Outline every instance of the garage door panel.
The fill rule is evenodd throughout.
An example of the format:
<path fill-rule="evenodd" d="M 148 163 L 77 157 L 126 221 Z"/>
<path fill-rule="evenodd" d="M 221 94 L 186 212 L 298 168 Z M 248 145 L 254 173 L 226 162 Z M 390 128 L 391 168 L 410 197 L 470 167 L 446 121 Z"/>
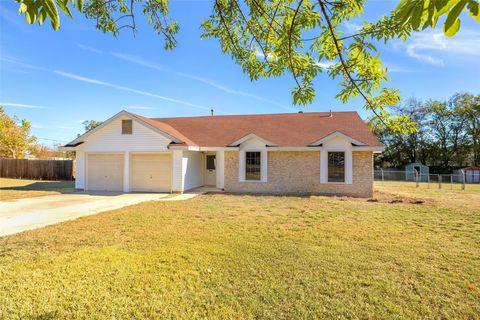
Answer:
<path fill-rule="evenodd" d="M 123 191 L 123 178 L 124 158 L 122 154 L 88 154 L 87 183 L 87 189 L 94 191 Z"/>
<path fill-rule="evenodd" d="M 143 192 L 171 192 L 171 154 L 133 154 L 131 158 L 131 175 L 132 191 Z"/>

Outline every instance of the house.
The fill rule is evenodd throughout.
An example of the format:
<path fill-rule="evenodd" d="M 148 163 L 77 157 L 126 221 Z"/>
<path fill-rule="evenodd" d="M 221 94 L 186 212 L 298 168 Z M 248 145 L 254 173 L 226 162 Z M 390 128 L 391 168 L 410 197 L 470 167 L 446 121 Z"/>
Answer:
<path fill-rule="evenodd" d="M 429 180 L 429 168 L 428 166 L 418 162 L 413 162 L 403 165 L 402 167 L 405 171 L 405 180 L 408 181 L 416 181 L 416 174 L 418 174 L 418 181 L 424 182 L 428 182 Z"/>
<path fill-rule="evenodd" d="M 318 112 L 254 115 L 234 115 L 167 118 L 148 118 L 125 111 L 121 111 L 94 129 L 80 136 L 65 146 L 63 150 L 76 151 L 76 189 L 133 192 L 182 192 L 202 186 L 213 186 L 228 192 L 294 194 L 304 193 L 371 197 L 373 193 L 373 154 L 383 151 L 383 147 L 356 112 Z"/>

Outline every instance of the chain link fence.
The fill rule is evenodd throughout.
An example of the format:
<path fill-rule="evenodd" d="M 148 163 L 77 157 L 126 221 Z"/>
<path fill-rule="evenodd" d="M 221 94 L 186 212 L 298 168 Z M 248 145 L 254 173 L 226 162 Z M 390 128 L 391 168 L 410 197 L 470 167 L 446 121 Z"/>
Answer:
<path fill-rule="evenodd" d="M 466 174 L 464 170 L 459 170 L 452 174 L 421 174 L 416 170 L 410 171 L 390 169 L 381 169 L 374 169 L 374 180 L 378 183 L 382 183 L 390 185 L 398 184 L 403 186 L 409 186 L 413 188 L 419 188 L 460 190 L 471 189 L 480 190 L 480 174 L 478 173 L 473 174 L 471 173 Z"/>

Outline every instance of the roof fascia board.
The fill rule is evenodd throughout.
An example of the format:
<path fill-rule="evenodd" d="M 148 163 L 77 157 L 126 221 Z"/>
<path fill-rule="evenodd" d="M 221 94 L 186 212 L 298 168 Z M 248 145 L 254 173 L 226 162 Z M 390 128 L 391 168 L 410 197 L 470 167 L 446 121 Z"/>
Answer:
<path fill-rule="evenodd" d="M 141 119 L 132 114 L 128 112 L 124 111 L 128 116 L 129 118 L 137 120 L 140 123 L 154 131 L 158 133 L 171 140 L 172 142 L 177 143 L 183 143 L 185 142 L 155 127 Z"/>
<path fill-rule="evenodd" d="M 366 146 L 368 145 L 351 137 L 339 131 L 334 131 L 334 132 L 308 145 L 311 146 L 317 146 L 321 145 L 330 140 L 337 137 L 341 138 L 355 145 L 356 146 Z"/>
<path fill-rule="evenodd" d="M 239 147 L 200 147 L 200 151 L 238 151 L 239 149 Z"/>
<path fill-rule="evenodd" d="M 243 143 L 243 142 L 247 141 L 251 139 L 256 139 L 260 141 L 266 145 L 267 146 L 274 146 L 276 145 L 266 140 L 253 133 L 250 133 L 245 136 L 227 145 L 227 147 L 236 147 Z"/>

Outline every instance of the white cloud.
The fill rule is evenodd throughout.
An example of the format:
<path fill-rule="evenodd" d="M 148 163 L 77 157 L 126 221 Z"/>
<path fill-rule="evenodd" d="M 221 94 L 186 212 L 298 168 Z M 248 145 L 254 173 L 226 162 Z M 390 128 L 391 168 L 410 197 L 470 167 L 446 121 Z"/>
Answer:
<path fill-rule="evenodd" d="M 14 107 L 32 109 L 53 109 L 55 108 L 45 106 L 33 105 L 27 104 L 23 104 L 7 102 L 0 102 L 0 105 L 3 106 Z"/>
<path fill-rule="evenodd" d="M 128 109 L 141 110 L 150 110 L 155 109 L 151 107 L 141 106 L 127 106 L 124 108 Z"/>
<path fill-rule="evenodd" d="M 248 97 L 277 106 L 290 111 L 295 109 L 288 107 L 276 102 L 269 99 L 264 98 L 254 94 L 230 88 L 224 85 L 207 78 L 202 77 L 186 73 L 179 72 L 175 72 L 175 75 L 197 81 L 208 85 L 224 92 L 235 95 L 241 96 Z M 112 52 L 112 55 L 120 59 L 133 63 L 147 67 L 158 71 L 165 72 L 172 72 L 167 68 L 150 61 L 144 59 L 138 56 L 127 54 Z"/>
<path fill-rule="evenodd" d="M 147 67 L 153 69 L 160 71 L 169 71 L 169 69 L 150 61 L 144 59 L 138 56 L 127 54 L 122 53 L 112 52 L 112 55 L 119 59 L 120 59 L 133 63 Z"/>
<path fill-rule="evenodd" d="M 47 71 L 47 69 L 43 67 L 30 64 L 26 63 L 15 58 L 5 57 L 7 56 L 2 56 L 0 59 L 2 61 L 22 67 L 28 69 L 40 71 Z"/>
<path fill-rule="evenodd" d="M 264 102 L 275 105 L 284 109 L 289 110 L 295 110 L 292 108 L 290 108 L 274 101 L 261 97 L 257 95 L 239 90 L 237 90 L 216 82 L 210 79 L 190 74 L 184 73 L 176 73 L 176 75 L 201 82 L 213 87 L 227 93 L 236 95 L 241 96 L 248 97 Z"/>
<path fill-rule="evenodd" d="M 48 125 L 36 124 L 32 124 L 32 128 L 39 129 L 64 129 L 66 130 L 79 129 L 79 127 L 68 126 L 56 125 Z"/>
<path fill-rule="evenodd" d="M 348 35 L 352 34 L 356 34 L 362 27 L 362 25 L 360 24 L 354 23 L 347 21 L 342 24 L 342 25 L 347 33 L 348 33 Z"/>
<path fill-rule="evenodd" d="M 78 43 L 76 43 L 77 47 L 78 47 L 84 50 L 97 54 L 103 54 L 103 51 L 99 49 L 91 47 Z"/>
<path fill-rule="evenodd" d="M 461 30 L 458 34 L 453 37 L 449 38 L 443 35 L 443 33 L 437 31 L 416 33 L 406 42 L 405 47 L 407 55 L 421 62 L 439 66 L 443 66 L 445 63 L 444 59 L 449 55 L 454 55 L 457 59 L 462 56 L 469 56 L 480 57 L 480 32 L 467 30 Z"/>
<path fill-rule="evenodd" d="M 335 63 L 330 61 L 325 61 L 327 62 L 316 62 L 315 64 L 320 67 L 326 69 L 334 65 L 335 65 Z"/>
<path fill-rule="evenodd" d="M 205 110 L 210 110 L 211 108 L 191 103 L 181 100 L 160 95 L 136 89 L 118 85 L 115 84 L 77 75 L 59 70 L 55 70 L 54 72 L 59 75 L 72 79 L 88 83 L 104 86 L 128 92 L 136 93 L 137 94 L 151 97 L 170 102 L 183 105 L 194 108 Z"/>

